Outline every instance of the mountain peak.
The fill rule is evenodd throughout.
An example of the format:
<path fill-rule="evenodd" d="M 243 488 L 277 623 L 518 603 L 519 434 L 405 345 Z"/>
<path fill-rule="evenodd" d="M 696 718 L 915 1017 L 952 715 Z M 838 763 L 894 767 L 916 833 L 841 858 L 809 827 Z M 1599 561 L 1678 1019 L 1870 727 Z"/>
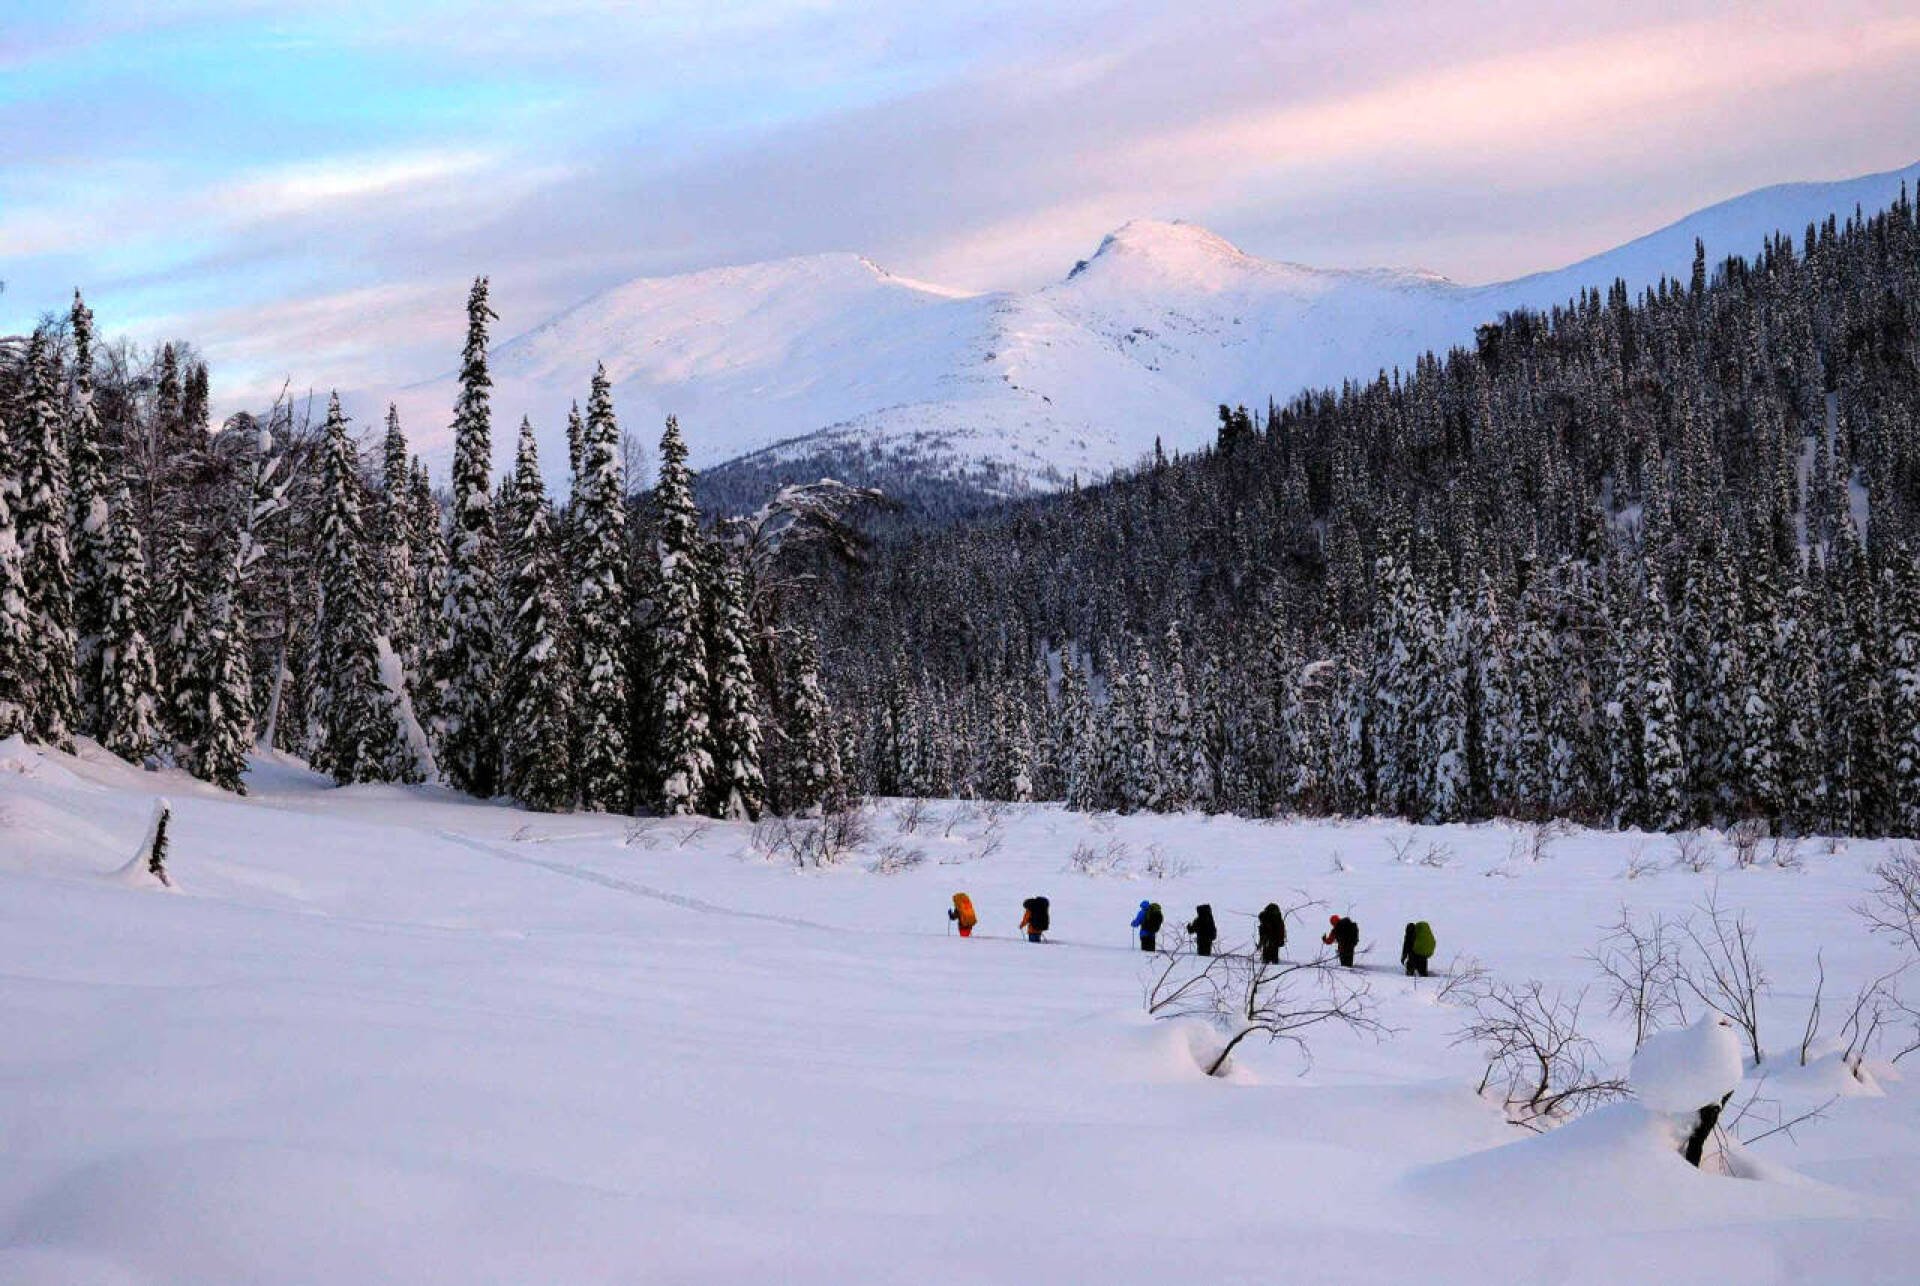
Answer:
<path fill-rule="evenodd" d="M 1181 220 L 1132 219 L 1105 236 L 1091 259 L 1080 261 L 1069 275 L 1070 279 L 1103 262 L 1145 263 L 1164 270 L 1218 270 L 1221 266 L 1241 264 L 1249 259 L 1236 245 L 1202 226 Z"/>

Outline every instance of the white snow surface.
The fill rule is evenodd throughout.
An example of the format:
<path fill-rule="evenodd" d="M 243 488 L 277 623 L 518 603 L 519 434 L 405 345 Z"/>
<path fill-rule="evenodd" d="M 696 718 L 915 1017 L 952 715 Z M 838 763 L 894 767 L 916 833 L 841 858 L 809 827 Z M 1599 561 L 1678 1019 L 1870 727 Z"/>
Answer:
<path fill-rule="evenodd" d="M 1730 1019 L 1711 1012 L 1687 1027 L 1652 1033 L 1632 1058 L 1630 1081 L 1637 1099 L 1651 1110 L 1673 1113 L 1694 1113 L 1706 1105 L 1718 1103 L 1741 1084 L 1745 1071 L 1740 1043 Z"/>
<path fill-rule="evenodd" d="M 1471 287 L 1422 271 L 1322 269 L 1257 258 L 1195 224 L 1141 219 L 1122 226 L 1061 280 L 1034 291 L 972 294 L 894 275 L 857 253 L 833 253 L 631 281 L 600 293 L 493 349 L 495 422 L 505 426 L 530 413 L 556 483 L 566 460 L 564 429 L 568 404 L 585 401 L 596 361 L 606 362 L 622 424 L 650 447 L 667 412 L 679 415 L 696 468 L 767 450 L 776 461 L 839 442 L 907 457 L 933 473 L 966 474 L 986 464 L 1043 491 L 1139 462 L 1159 438 L 1169 452 L 1210 443 L 1222 401 L 1259 409 L 1300 392 L 1411 365 L 1424 352 L 1472 344 L 1475 327 L 1517 307 L 1548 308 L 1621 277 L 1636 291 L 1666 275 L 1685 281 L 1698 236 L 1714 262 L 1729 254 L 1753 255 L 1776 230 L 1800 239 L 1809 221 L 1882 208 L 1920 175 L 1920 166 L 1854 180 L 1774 186 L 1713 206 L 1620 247 L 1556 271 Z M 359 422 L 377 424 L 389 398 L 398 401 L 409 433 L 444 478 L 456 385 L 452 374 L 400 390 L 368 389 L 347 399 Z M 496 433 L 499 467 L 511 464 L 512 433 Z"/>
<path fill-rule="evenodd" d="M 993 810 L 936 802 L 910 835 L 883 801 L 866 847 L 838 867 L 800 872 L 758 854 L 746 825 L 526 813 L 428 787 L 334 787 L 282 755 L 257 760 L 245 799 L 120 763 L 87 743 L 74 758 L 10 742 L 0 748 L 0 1281 L 18 1283 L 396 1282 L 1105 1282 L 1336 1280 L 1344 1282 L 1907 1282 L 1920 1248 L 1920 1100 L 1887 1066 L 1819 1121 L 1754 1145 L 1749 1180 L 1686 1167 L 1671 1119 L 1627 1101 L 1536 1138 L 1474 1094 L 1482 1063 L 1451 1039 L 1462 1013 L 1392 963 L 1405 921 L 1433 922 L 1443 974 L 1466 951 L 1504 978 L 1576 987 L 1592 980 L 1584 955 L 1621 908 L 1682 910 L 1718 882 L 1722 904 L 1749 913 L 1776 990 L 1762 1017 L 1783 1109 L 1822 1103 L 1854 1078 L 1832 1060 L 1794 1066 L 1815 948 L 1824 948 L 1830 1001 L 1890 964 L 1852 914 L 1884 845 L 1809 846 L 1805 867 L 1622 876 L 1631 852 L 1666 839 L 1574 832 L 1537 865 L 1510 854 L 1514 827 L 1076 816 L 1047 805 Z M 1310 1063 L 1285 1046 L 1243 1043 L 1223 1080 L 1199 1071 L 1220 1040 L 1209 1026 L 1148 1020 L 1128 923 L 1141 896 L 1163 903 L 1173 924 L 1210 901 L 1230 946 L 1245 942 L 1260 905 L 1321 899 L 1292 923 L 1290 955 L 1314 950 L 1327 908 L 1354 915 L 1388 1036 L 1314 1035 Z M 170 897 L 114 880 L 162 793 L 172 801 Z M 1014 934 L 1023 897 L 1051 897 L 1054 942 L 1032 947 Z M 1120 845 L 1121 875 L 1069 874 L 1070 849 Z M 983 922 L 972 941 L 950 936 L 944 916 L 954 890 L 970 891 Z M 1454 851 L 1444 868 L 1395 861 L 1388 843 L 1411 835 Z M 868 870 L 885 843 L 924 850 L 926 862 L 895 876 Z M 1590 1032 L 1624 1069 L 1630 1032 L 1600 1015 Z M 1170 880 L 1143 877 L 1155 850 L 1189 867 Z"/>

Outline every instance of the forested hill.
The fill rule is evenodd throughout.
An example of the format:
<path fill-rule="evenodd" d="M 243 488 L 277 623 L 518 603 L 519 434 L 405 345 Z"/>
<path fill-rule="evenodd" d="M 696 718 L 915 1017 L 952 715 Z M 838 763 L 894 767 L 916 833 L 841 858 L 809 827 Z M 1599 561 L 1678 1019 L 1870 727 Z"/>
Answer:
<path fill-rule="evenodd" d="M 1305 394 L 1264 414 L 1223 414 L 1217 447 L 1067 495 L 1012 504 L 981 520 L 885 540 L 868 569 L 819 603 L 840 705 L 858 720 L 857 763 L 869 790 L 1061 799 L 1085 808 L 1398 813 L 1428 819 L 1554 814 L 1657 828 L 1750 817 L 1857 833 L 1920 830 L 1920 578 L 1912 551 L 1920 503 L 1920 241 L 1910 196 L 1888 209 L 1788 236 L 1635 297 L 1605 283 L 1547 314 L 1514 314 L 1481 331 L 1476 345 L 1369 382 Z"/>

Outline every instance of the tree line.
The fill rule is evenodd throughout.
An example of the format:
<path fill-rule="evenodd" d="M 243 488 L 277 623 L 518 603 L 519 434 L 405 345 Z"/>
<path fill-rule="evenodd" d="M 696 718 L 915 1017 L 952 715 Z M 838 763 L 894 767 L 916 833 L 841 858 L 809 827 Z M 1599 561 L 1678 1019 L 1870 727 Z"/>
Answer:
<path fill-rule="evenodd" d="M 1105 484 L 1009 504 L 973 520 L 886 536 L 869 564 L 808 604 L 833 659 L 836 699 L 860 722 L 849 766 L 864 791 L 1053 800 L 1086 809 L 1397 815 L 1424 821 L 1551 816 L 1660 829 L 1758 818 L 1781 830 L 1920 834 L 1920 228 L 1907 193 L 1890 207 L 1771 237 L 1755 256 L 1710 265 L 1698 246 L 1689 281 L 1663 279 L 1635 297 L 1618 281 L 1544 313 L 1514 313 L 1480 329 L 1474 345 L 1256 411 L 1222 406 L 1215 445 L 1185 458 L 1156 455 Z"/>
<path fill-rule="evenodd" d="M 294 752 L 339 783 L 439 779 L 478 796 L 506 795 L 531 808 L 750 817 L 836 808 L 845 794 L 840 721 L 826 699 L 815 640 L 791 607 L 804 585 L 791 568 L 809 550 L 855 551 L 845 516 L 868 497 L 830 484 L 784 490 L 756 514 L 719 526 L 700 522 L 679 425 L 667 420 L 652 489 L 630 487 L 624 442 L 603 368 L 567 424 L 571 491 L 560 501 L 547 494 L 531 424 L 522 419 L 513 469 L 493 485 L 488 283 L 480 278 L 470 292 L 449 490 L 438 494 L 391 409 L 377 455 L 362 451 L 335 395 L 318 423 L 284 394 L 264 416 L 242 412 L 211 429 L 208 368 L 187 345 L 167 344 L 145 359 L 128 344 L 99 345 L 83 298 L 24 337 L 0 340 L 0 731 L 70 750 L 82 734 L 132 762 L 166 762 L 236 792 L 255 748 Z"/>

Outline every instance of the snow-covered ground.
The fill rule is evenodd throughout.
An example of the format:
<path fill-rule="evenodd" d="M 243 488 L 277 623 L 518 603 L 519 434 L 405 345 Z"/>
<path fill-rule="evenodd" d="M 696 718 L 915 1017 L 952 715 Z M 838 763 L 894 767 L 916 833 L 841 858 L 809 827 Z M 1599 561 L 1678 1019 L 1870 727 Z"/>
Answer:
<path fill-rule="evenodd" d="M 1883 1065 L 1860 1082 L 1829 1058 L 1802 1070 L 1796 1057 L 1815 951 L 1824 951 L 1829 1003 L 1895 960 L 1853 914 L 1882 844 L 1806 845 L 1803 869 L 1675 869 L 1667 838 L 1574 833 L 1529 861 L 1514 829 L 1086 816 L 934 803 L 911 835 L 882 804 L 866 849 L 833 869 L 797 871 L 756 851 L 747 826 L 521 813 L 420 788 L 330 788 L 293 762 L 262 762 L 245 801 L 104 757 L 47 755 L 11 742 L 0 760 L 0 1282 L 222 1282 L 1709 1281 L 1910 1281 L 1920 1246 L 1920 1095 Z M 1451 1040 L 1464 1015 L 1392 968 L 1405 921 L 1432 921 L 1441 973 L 1463 952 L 1510 981 L 1592 982 L 1586 954 L 1622 906 L 1681 911 L 1717 884 L 1723 903 L 1749 912 L 1775 989 L 1762 1015 L 1772 1097 L 1788 1112 L 1840 1095 L 1824 1119 L 1752 1145 L 1754 1180 L 1691 1170 L 1674 1154 L 1672 1122 L 1645 1104 L 1619 1103 L 1541 1137 L 1520 1132 L 1474 1092 L 1484 1064 Z M 1236 945 L 1264 903 L 1315 898 L 1360 920 L 1365 963 L 1390 1036 L 1315 1035 L 1310 1065 L 1288 1047 L 1244 1044 L 1227 1079 L 1204 1077 L 1205 1029 L 1148 1020 L 1127 921 L 1145 896 L 1178 923 L 1207 901 Z M 170 892 L 123 872 L 160 794 L 172 800 Z M 1051 897 L 1054 944 L 1032 947 L 1014 935 L 1022 898 Z M 1589 1028 L 1624 1075 L 1632 1042 L 1592 998 Z M 969 891 L 984 920 L 973 941 L 949 936 L 944 913 L 954 890 Z M 896 875 L 869 870 L 886 844 L 921 850 L 924 863 Z M 1068 869 L 1082 841 L 1125 868 L 1093 877 Z M 1319 910 L 1290 926 L 1296 957 L 1325 925 Z M 1396 861 L 1392 845 L 1409 837 L 1438 864 Z M 1662 868 L 1626 879 L 1635 855 Z"/>

